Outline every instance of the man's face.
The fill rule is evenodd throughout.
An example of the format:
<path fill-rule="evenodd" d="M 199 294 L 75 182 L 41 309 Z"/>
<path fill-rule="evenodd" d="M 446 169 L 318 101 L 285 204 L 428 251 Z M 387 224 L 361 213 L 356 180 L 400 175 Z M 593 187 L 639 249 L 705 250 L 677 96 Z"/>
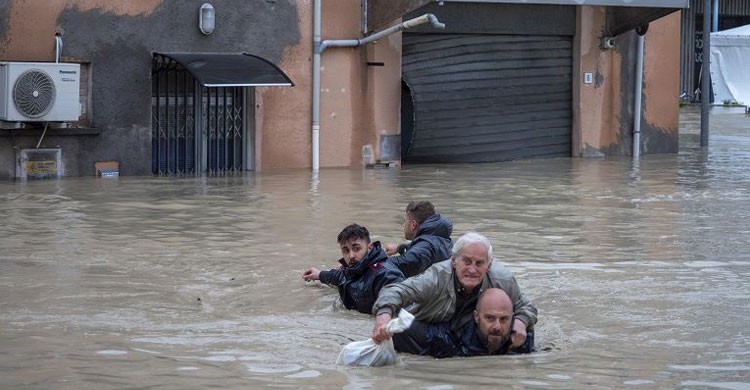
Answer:
<path fill-rule="evenodd" d="M 355 264 L 364 257 L 367 252 L 369 248 L 369 245 L 364 239 L 358 238 L 356 239 L 350 239 L 340 244 L 341 253 L 344 259 L 350 267 Z"/>
<path fill-rule="evenodd" d="M 406 211 L 404 214 L 402 227 L 403 229 L 405 239 L 409 240 L 413 240 L 416 236 L 417 231 L 419 224 L 416 220 L 412 219 Z"/>
<path fill-rule="evenodd" d="M 509 339 L 512 323 L 512 309 L 504 305 L 483 304 L 482 307 L 478 307 L 474 312 L 474 318 L 477 323 L 477 327 L 480 339 L 488 349 L 490 353 L 493 353 L 502 347 Z"/>
<path fill-rule="evenodd" d="M 452 259 L 452 263 L 461 286 L 465 288 L 467 292 L 471 292 L 480 285 L 489 267 L 488 250 L 482 243 L 474 243 L 464 246 Z"/>

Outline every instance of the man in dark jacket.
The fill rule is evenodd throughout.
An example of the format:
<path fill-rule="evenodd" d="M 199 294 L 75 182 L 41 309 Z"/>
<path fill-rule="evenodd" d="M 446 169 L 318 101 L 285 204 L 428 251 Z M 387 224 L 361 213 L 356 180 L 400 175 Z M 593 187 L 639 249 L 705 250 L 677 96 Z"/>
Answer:
<path fill-rule="evenodd" d="M 502 289 L 490 288 L 481 293 L 478 299 L 476 308 L 473 313 L 473 320 L 466 323 L 459 330 L 452 330 L 452 322 L 432 323 L 417 320 L 412 323 L 411 327 L 402 333 L 397 333 L 393 335 L 394 348 L 398 351 L 441 358 L 459 356 L 494 355 L 529 353 L 533 351 L 534 344 L 533 331 L 530 331 L 524 344 L 516 348 L 511 348 L 511 338 L 513 322 L 513 305 L 509 296 Z"/>
<path fill-rule="evenodd" d="M 314 267 L 307 269 L 302 276 L 305 281 L 318 280 L 325 284 L 338 287 L 339 294 L 344 305 L 348 309 L 355 309 L 360 312 L 368 314 L 372 312 L 372 306 L 378 296 L 380 289 L 386 285 L 404 280 L 402 272 L 396 267 L 386 262 L 388 257 L 378 242 L 371 243 L 368 229 L 355 223 L 343 229 L 337 238 L 343 256 L 339 261 L 341 268 L 322 271 Z"/>
<path fill-rule="evenodd" d="M 435 212 L 434 206 L 428 201 L 412 201 L 407 205 L 404 215 L 403 230 L 405 238 L 412 242 L 399 245 L 389 244 L 386 249 L 387 254 L 393 255 L 388 261 L 400 269 L 407 278 L 421 273 L 434 263 L 442 261 L 451 257 L 451 251 L 452 243 L 450 237 L 452 233 L 452 222 L 447 218 Z"/>

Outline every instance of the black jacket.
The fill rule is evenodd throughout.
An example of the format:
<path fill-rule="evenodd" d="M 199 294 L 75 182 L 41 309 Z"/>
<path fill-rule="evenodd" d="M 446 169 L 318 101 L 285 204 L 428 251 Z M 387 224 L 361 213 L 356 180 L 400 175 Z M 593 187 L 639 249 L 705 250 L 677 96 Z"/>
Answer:
<path fill-rule="evenodd" d="M 478 356 L 490 354 L 487 348 L 480 339 L 475 321 L 469 321 L 457 331 L 452 331 L 450 322 L 432 323 L 417 320 L 412 323 L 411 327 L 402 333 L 397 333 L 393 335 L 394 346 L 397 351 L 421 355 L 427 355 L 438 358 L 442 358 L 458 356 Z M 521 347 L 510 349 L 510 340 L 491 355 L 529 353 L 534 351 L 534 334 L 533 329 L 528 329 L 526 342 Z"/>
<path fill-rule="evenodd" d="M 380 242 L 374 242 L 371 248 L 360 261 L 350 267 L 342 258 L 338 261 L 343 265 L 343 269 L 332 269 L 328 271 L 320 271 L 319 278 L 321 282 L 328 285 L 337 286 L 342 302 L 347 309 L 355 309 L 363 313 L 370 314 L 374 303 L 381 288 L 386 285 L 404 280 L 404 276 L 398 268 L 386 262 L 388 257 L 381 247 Z"/>
<path fill-rule="evenodd" d="M 452 233 L 452 223 L 449 219 L 438 214 L 434 214 L 421 223 L 414 239 L 408 244 L 398 246 L 400 255 L 390 257 L 388 261 L 398 267 L 407 278 L 421 273 L 433 264 L 450 258 L 452 243 L 450 237 Z"/>

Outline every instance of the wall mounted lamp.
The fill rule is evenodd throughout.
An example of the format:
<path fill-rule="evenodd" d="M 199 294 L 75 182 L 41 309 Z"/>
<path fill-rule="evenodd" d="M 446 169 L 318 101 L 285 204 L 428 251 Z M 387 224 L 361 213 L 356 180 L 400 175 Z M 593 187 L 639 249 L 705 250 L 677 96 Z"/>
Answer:
<path fill-rule="evenodd" d="M 204 3 L 200 8 L 199 15 L 199 29 L 203 34 L 208 35 L 212 33 L 215 29 L 215 10 L 212 5 L 208 3 Z"/>

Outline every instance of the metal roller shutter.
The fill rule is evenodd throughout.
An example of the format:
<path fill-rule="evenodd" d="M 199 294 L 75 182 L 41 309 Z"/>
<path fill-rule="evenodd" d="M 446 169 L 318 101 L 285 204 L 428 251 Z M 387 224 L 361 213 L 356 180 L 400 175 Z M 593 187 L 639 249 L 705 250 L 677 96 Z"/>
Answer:
<path fill-rule="evenodd" d="M 414 128 L 410 138 L 402 141 L 402 160 L 406 163 L 490 162 L 525 158 L 570 156 L 572 123 L 572 36 L 467 34 L 434 34 L 404 33 L 403 38 L 403 79 L 410 89 L 414 107 Z"/>

